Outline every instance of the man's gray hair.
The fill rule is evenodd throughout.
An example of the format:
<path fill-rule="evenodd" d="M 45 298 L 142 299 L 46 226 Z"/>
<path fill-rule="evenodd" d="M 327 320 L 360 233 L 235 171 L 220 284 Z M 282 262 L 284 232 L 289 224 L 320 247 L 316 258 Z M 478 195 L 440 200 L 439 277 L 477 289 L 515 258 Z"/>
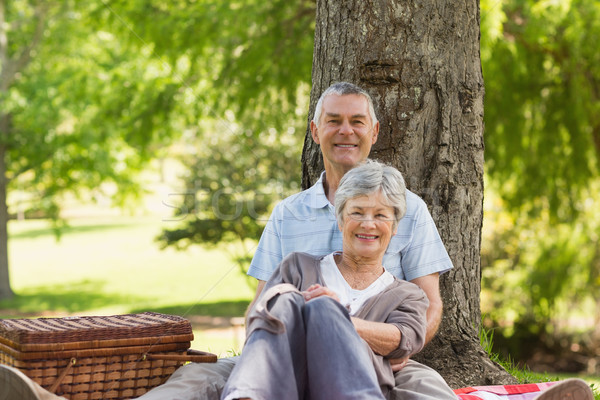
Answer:
<path fill-rule="evenodd" d="M 368 160 L 347 172 L 342 178 L 335 194 L 335 201 L 336 218 L 339 225 L 343 227 L 343 214 L 347 201 L 354 198 L 380 192 L 387 203 L 387 205 L 392 207 L 394 211 L 393 229 L 396 228 L 400 220 L 406 213 L 406 187 L 404 179 L 401 173 L 394 167 L 372 160 Z"/>
<path fill-rule="evenodd" d="M 316 105 L 313 118 L 315 125 L 319 126 L 320 119 L 322 112 L 324 98 L 330 95 L 336 95 L 340 96 L 347 95 L 359 95 L 365 97 L 368 103 L 368 109 L 371 120 L 374 127 L 378 121 L 374 109 L 372 98 L 365 90 L 354 84 L 346 82 L 339 82 L 333 84 L 322 93 Z"/>

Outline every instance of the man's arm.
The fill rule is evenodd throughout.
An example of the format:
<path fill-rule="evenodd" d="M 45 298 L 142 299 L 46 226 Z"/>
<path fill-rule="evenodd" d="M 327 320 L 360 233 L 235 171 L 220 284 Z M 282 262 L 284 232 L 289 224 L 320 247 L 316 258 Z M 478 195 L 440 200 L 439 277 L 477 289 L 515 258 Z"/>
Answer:
<path fill-rule="evenodd" d="M 429 302 L 429 306 L 427 310 L 427 331 L 425 341 L 425 345 L 434 337 L 439 327 L 441 320 L 443 308 L 443 304 L 440 293 L 439 286 L 439 273 L 436 272 L 425 276 L 413 279 L 411 282 L 417 284 L 427 295 Z"/>

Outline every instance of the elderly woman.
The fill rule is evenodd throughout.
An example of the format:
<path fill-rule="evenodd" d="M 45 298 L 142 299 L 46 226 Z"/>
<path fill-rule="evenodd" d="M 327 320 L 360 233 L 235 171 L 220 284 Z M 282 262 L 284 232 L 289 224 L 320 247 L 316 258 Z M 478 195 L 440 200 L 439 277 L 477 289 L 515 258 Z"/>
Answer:
<path fill-rule="evenodd" d="M 383 268 L 382 260 L 389 242 L 406 210 L 405 185 L 401 174 L 393 168 L 371 160 L 345 174 L 335 195 L 336 217 L 343 236 L 343 250 L 319 258 L 303 253 L 293 253 L 284 259 L 265 286 L 261 296 L 248 314 L 247 339 L 243 352 L 226 385 L 222 399 L 384 399 L 395 383 L 388 359 L 407 357 L 421 350 L 425 339 L 427 297 L 417 285 L 396 278 Z"/>

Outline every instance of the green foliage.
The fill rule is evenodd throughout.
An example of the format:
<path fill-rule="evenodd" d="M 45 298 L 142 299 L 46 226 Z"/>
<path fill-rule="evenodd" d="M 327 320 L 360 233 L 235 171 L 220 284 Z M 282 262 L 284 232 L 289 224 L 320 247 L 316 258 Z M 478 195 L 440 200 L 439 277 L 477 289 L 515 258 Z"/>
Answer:
<path fill-rule="evenodd" d="M 99 22 L 121 32 L 122 40 L 147 42 L 153 55 L 175 69 L 183 86 L 192 91 L 194 100 L 200 104 L 195 118 L 223 119 L 227 109 L 234 112 L 236 120 L 253 129 L 254 135 L 259 135 L 267 125 L 279 130 L 283 129 L 293 114 L 304 115 L 305 109 L 298 109 L 297 98 L 304 96 L 306 84 L 310 82 L 315 18 L 315 0 L 278 0 L 267 2 L 254 0 L 234 1 L 205 0 L 164 2 L 158 0 L 106 1 L 106 9 L 99 13 Z"/>
<path fill-rule="evenodd" d="M 543 2 L 526 0 L 500 3 L 492 1 L 482 1 L 482 62 L 486 88 L 485 119 L 486 168 L 491 178 L 497 183 L 502 196 L 510 208 L 527 211 L 536 214 L 548 208 L 552 216 L 566 222 L 575 213 L 589 181 L 598 176 L 600 148 L 600 54 L 597 50 L 597 44 L 600 39 L 600 3 L 594 0 L 575 0 L 560 2 Z"/>
<path fill-rule="evenodd" d="M 594 336 L 582 329 L 593 329 L 593 323 L 580 327 L 565 327 L 569 318 L 600 320 L 600 250 L 600 220 L 594 205 L 599 202 L 600 118 L 600 53 L 596 50 L 600 36 L 600 3 L 593 0 L 572 0 L 559 2 L 524 0 L 512 0 L 503 2 L 481 1 L 481 54 L 486 90 L 485 106 L 486 184 L 484 226 L 482 249 L 482 312 L 487 313 L 486 324 L 497 327 L 502 335 L 526 348 L 529 339 L 538 343 L 552 340 L 551 335 L 570 334 L 572 340 L 591 341 Z"/>
<path fill-rule="evenodd" d="M 152 155 L 151 148 L 163 145 L 178 133 L 165 122 L 174 110 L 173 98 L 177 88 L 170 73 L 161 64 L 135 50 L 143 46 L 127 47 L 112 33 L 94 28 L 91 19 L 100 4 L 89 2 L 82 4 L 72 2 L 52 3 L 38 10 L 46 22 L 40 34 L 42 38 L 36 47 L 30 60 L 15 76 L 2 95 L 2 113 L 10 122 L 8 131 L 0 133 L 0 139 L 8 151 L 5 158 L 9 190 L 21 189 L 29 193 L 29 208 L 43 210 L 44 214 L 57 218 L 62 194 L 88 188 L 98 191 L 107 190 L 102 184 L 108 181 L 118 187 L 111 196 L 118 204 L 126 197 L 139 195 L 140 191 L 135 177 Z M 7 23 L 13 27 L 23 24 L 29 28 L 8 30 L 9 54 L 25 50 L 25 42 L 34 41 L 36 18 L 22 19 L 23 15 L 34 14 L 35 3 L 21 2 L 9 2 L 6 12 Z"/>
<path fill-rule="evenodd" d="M 176 2 L 167 7 L 157 1 L 144 1 L 143 13 L 140 2 L 111 1 L 109 5 L 110 13 L 105 13 L 107 22 L 116 26 L 130 26 L 145 41 L 152 44 L 152 53 L 174 65 L 186 65 L 180 72 L 190 96 L 203 105 L 196 111 L 204 123 L 197 124 L 188 120 L 182 128 L 189 132 L 189 141 L 198 141 L 192 151 L 184 157 L 184 163 L 191 168 L 185 178 L 186 190 L 180 203 L 174 206 L 176 218 L 184 219 L 178 229 L 166 229 L 159 238 L 161 245 L 185 248 L 193 243 L 214 244 L 222 242 L 231 243 L 231 256 L 244 271 L 254 254 L 248 246 L 259 238 L 273 204 L 298 188 L 300 177 L 300 151 L 305 126 L 313 43 L 315 3 L 306 0 L 263 2 L 258 1 L 226 2 L 207 0 L 195 2 Z M 158 20 L 162 29 L 155 29 Z"/>
<path fill-rule="evenodd" d="M 162 2 L 156 0 L 84 2 L 68 1 L 61 2 L 11 1 L 0 0 L 0 35 L 0 162 L 5 162 L 8 192 L 26 192 L 19 199 L 19 208 L 56 219 L 60 214 L 60 203 L 66 193 L 91 193 L 90 201 L 100 194 L 107 195 L 123 206 L 126 198 L 141 196 L 142 191 L 136 176 L 151 158 L 164 153 L 166 146 L 186 132 L 198 132 L 198 120 L 230 120 L 228 112 L 246 129 L 238 131 L 259 141 L 272 128 L 284 135 L 288 130 L 288 121 L 304 119 L 303 100 L 308 92 L 314 25 L 314 1 L 224 2 L 211 0 Z M 224 229 L 238 237 L 241 232 L 233 223 L 221 221 L 209 229 Z M 257 227 L 247 224 L 249 238 L 255 237 Z M 9 194 L 9 206 L 14 213 L 16 201 Z M 247 152 L 250 147 L 246 142 L 239 150 Z M 261 213 L 266 204 L 255 204 Z M 61 222 L 55 223 L 56 231 L 60 232 Z"/>
<path fill-rule="evenodd" d="M 272 205 L 298 189 L 301 169 L 299 164 L 301 137 L 292 125 L 287 133 L 281 134 L 272 129 L 262 133 L 258 139 L 251 131 L 242 129 L 231 121 L 227 125 L 222 121 L 208 128 L 203 140 L 190 148 L 183 158 L 184 164 L 189 166 L 189 172 L 184 178 L 187 187 L 178 204 L 173 205 L 175 217 L 183 222 L 177 229 L 165 229 L 159 239 L 163 246 L 174 246 L 182 249 L 192 244 L 216 245 L 222 243 L 236 243 L 240 246 L 232 251 L 232 256 L 244 272 L 254 253 L 244 245 L 258 240 L 270 213 Z"/>
<path fill-rule="evenodd" d="M 527 213 L 516 214 L 507 212 L 501 199 L 490 189 L 486 192 L 486 204 L 482 251 L 482 311 L 486 313 L 495 326 L 501 326 L 504 335 L 509 337 L 517 334 L 523 337 L 528 335 L 540 338 L 547 334 L 565 333 L 564 323 L 569 317 L 591 317 L 600 320 L 600 248 L 598 244 L 600 237 L 600 218 L 595 205 L 600 201 L 598 183 L 594 181 L 586 191 L 588 198 L 580 204 L 578 217 L 567 223 L 555 223 L 547 210 L 534 219 Z M 582 334 L 581 330 L 574 327 L 567 334 Z"/>
<path fill-rule="evenodd" d="M 8 2 L 6 6 L 7 34 L 10 55 L 16 55 L 35 39 L 38 13 L 43 16 L 42 38 L 34 50 L 32 59 L 0 95 L 2 111 L 10 117 L 11 129 L 0 136 L 0 140 L 8 146 L 7 164 L 8 178 L 12 189 L 26 187 L 34 191 L 32 197 L 43 201 L 32 201 L 30 205 L 56 217 L 61 193 L 77 190 L 84 186 L 97 189 L 107 180 L 120 186 L 114 196 L 118 202 L 125 196 L 140 193 L 134 176 L 158 150 L 202 119 L 224 119 L 228 109 L 257 136 L 270 127 L 284 131 L 291 115 L 297 118 L 304 113 L 296 101 L 305 95 L 310 77 L 314 23 L 314 1 L 237 2 L 205 1 L 188 2 L 130 1 L 115 0 L 102 2 L 51 2 L 43 7 L 27 1 Z"/>

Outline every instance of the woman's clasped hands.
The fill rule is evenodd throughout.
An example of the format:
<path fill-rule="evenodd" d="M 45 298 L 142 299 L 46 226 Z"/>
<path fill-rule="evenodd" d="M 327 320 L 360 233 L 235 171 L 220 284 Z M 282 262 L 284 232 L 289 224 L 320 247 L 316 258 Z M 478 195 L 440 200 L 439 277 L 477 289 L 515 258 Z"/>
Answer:
<path fill-rule="evenodd" d="M 301 292 L 306 302 L 312 299 L 323 296 L 327 296 L 332 298 L 340 303 L 340 300 L 336 293 L 327 287 L 323 286 L 319 284 L 313 284 L 306 290 Z"/>

